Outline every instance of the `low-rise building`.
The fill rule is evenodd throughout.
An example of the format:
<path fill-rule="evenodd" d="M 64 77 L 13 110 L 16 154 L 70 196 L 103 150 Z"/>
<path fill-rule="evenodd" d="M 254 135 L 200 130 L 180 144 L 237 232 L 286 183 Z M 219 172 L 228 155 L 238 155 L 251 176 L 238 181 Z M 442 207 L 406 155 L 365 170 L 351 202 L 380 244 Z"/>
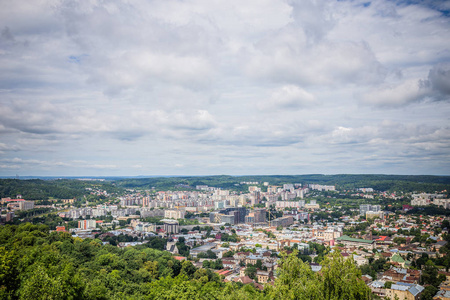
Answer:
<path fill-rule="evenodd" d="M 356 238 L 352 238 L 346 235 L 344 235 L 336 239 L 337 244 L 338 243 L 342 243 L 344 246 L 349 247 L 355 247 L 357 248 L 362 247 L 366 249 L 372 249 L 376 246 L 375 241 Z"/>
<path fill-rule="evenodd" d="M 416 284 L 405 283 L 401 282 L 397 282 L 396 284 L 392 284 L 391 288 L 390 289 L 386 289 L 386 296 L 387 298 L 392 300 L 396 299 L 415 300 L 419 299 L 420 295 L 424 289 L 424 287 L 420 285 Z"/>
<path fill-rule="evenodd" d="M 258 270 L 256 274 L 257 278 L 257 281 L 260 283 L 266 283 L 268 282 L 270 277 L 270 273 L 267 271 Z"/>

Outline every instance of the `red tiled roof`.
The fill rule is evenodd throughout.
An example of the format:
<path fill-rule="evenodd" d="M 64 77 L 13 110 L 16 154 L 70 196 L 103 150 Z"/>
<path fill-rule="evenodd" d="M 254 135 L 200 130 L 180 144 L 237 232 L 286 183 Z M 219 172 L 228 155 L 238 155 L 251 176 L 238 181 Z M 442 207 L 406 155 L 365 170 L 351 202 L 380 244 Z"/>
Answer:
<path fill-rule="evenodd" d="M 244 284 L 248 284 L 253 282 L 253 280 L 248 276 L 242 276 L 244 277 L 240 277 L 240 281 Z"/>
<path fill-rule="evenodd" d="M 174 259 L 181 261 L 186 260 L 186 257 L 176 256 L 174 256 Z"/>

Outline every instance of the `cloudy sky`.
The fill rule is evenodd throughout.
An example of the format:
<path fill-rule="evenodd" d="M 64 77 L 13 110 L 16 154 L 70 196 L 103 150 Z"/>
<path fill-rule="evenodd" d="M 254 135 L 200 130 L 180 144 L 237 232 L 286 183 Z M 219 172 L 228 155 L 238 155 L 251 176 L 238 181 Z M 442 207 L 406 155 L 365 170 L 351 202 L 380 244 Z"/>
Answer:
<path fill-rule="evenodd" d="M 108 1 L 96 0 L 0 0 L 0 175 L 54 175 L 58 176 L 259 174 L 362 173 L 450 175 L 450 1 L 332 0 L 169 0 L 161 1 L 139 0 Z"/>

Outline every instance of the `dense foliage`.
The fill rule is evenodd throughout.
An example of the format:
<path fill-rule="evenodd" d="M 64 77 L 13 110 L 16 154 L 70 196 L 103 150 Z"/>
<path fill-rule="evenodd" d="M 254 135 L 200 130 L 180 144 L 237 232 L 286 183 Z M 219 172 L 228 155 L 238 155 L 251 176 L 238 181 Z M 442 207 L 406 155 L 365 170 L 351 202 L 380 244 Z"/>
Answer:
<path fill-rule="evenodd" d="M 270 299 L 356 299 L 371 299 L 371 291 L 361 279 L 361 273 L 356 266 L 355 262 L 351 259 L 344 260 L 339 252 L 335 252 L 325 257 L 321 263 L 322 267 L 320 273 L 316 273 L 311 270 L 308 264 L 304 263 L 301 259 L 297 257 L 295 252 L 283 260 L 278 278 L 273 287 L 266 288 L 268 294 Z"/>
<path fill-rule="evenodd" d="M 326 256 L 322 262 L 323 269 L 320 274 L 314 272 L 296 256 L 296 252 L 282 260 L 279 270 L 279 277 L 274 286 L 268 286 L 261 292 L 252 286 L 233 283 L 224 283 L 217 274 L 208 269 L 196 269 L 191 262 L 175 260 L 170 253 L 161 251 L 144 246 L 122 249 L 109 245 L 103 245 L 99 240 L 74 238 L 68 233 L 50 233 L 46 225 L 34 225 L 28 223 L 19 225 L 8 225 L 0 227 L 0 299 L 274 299 L 278 298 L 299 299 L 370 299 L 370 292 L 360 278 L 361 274 L 351 259 L 344 261 L 338 252 L 330 256 Z M 213 267 L 220 267 L 220 261 L 215 261 Z"/>

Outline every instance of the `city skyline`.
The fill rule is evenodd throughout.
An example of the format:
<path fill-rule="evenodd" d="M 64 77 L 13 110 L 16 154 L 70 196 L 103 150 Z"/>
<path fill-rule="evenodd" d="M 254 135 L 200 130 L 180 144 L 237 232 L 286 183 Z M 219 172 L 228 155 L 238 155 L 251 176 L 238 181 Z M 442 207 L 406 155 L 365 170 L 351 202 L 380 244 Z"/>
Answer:
<path fill-rule="evenodd" d="M 0 176 L 112 176 L 298 174 L 409 174 L 450 175 L 450 3 L 441 1 L 289 1 L 275 0 L 253 1 L 133 1 L 81 1 L 44 0 L 0 2 Z"/>

